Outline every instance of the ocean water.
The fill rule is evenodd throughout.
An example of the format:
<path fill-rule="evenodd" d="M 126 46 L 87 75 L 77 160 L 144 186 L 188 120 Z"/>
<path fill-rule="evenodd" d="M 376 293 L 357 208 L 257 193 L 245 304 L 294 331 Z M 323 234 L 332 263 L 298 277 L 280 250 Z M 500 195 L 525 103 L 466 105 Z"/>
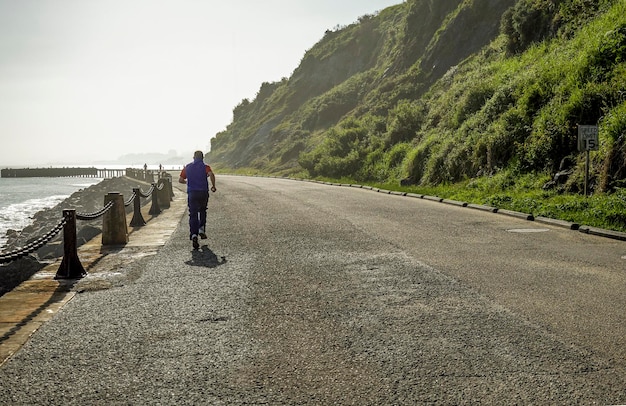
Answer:
<path fill-rule="evenodd" d="M 40 210 L 53 207 L 67 198 L 74 192 L 100 182 L 101 178 L 0 178 L 0 248 L 7 243 L 6 234 L 8 229 L 21 230 L 32 223 L 32 216 Z M 63 213 L 59 213 L 60 220 Z"/>

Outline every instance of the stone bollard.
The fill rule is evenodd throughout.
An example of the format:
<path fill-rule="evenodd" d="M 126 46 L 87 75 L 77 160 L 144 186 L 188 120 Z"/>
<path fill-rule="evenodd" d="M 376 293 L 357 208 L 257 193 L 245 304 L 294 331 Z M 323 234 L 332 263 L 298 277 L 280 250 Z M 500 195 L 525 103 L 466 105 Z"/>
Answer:
<path fill-rule="evenodd" d="M 170 200 L 173 201 L 174 194 L 172 176 L 169 174 L 167 173 L 162 177 L 167 180 L 168 184 L 168 187 L 170 196 Z"/>
<path fill-rule="evenodd" d="M 117 192 L 110 192 L 105 196 L 104 203 L 105 207 L 110 201 L 114 202 L 113 207 L 105 213 L 103 217 L 102 236 L 102 245 L 123 245 L 128 243 L 128 231 L 126 219 L 125 204 L 124 199 L 122 194 Z"/>
<path fill-rule="evenodd" d="M 158 182 L 158 186 L 157 190 L 158 200 L 160 208 L 165 209 L 170 208 L 170 194 L 168 185 L 166 180 L 162 178 Z"/>

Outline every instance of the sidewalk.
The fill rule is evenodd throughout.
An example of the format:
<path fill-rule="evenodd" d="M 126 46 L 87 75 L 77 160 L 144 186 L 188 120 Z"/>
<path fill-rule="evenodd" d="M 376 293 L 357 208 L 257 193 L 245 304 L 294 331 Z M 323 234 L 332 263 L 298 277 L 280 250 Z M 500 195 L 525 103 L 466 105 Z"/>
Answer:
<path fill-rule="evenodd" d="M 71 288 L 73 298 L 32 336 L 0 369 L 0 404 L 26 405 L 147 404 L 171 404 L 182 405 L 215 404 L 255 403 L 257 394 L 241 388 L 239 368 L 233 374 L 232 367 L 238 368 L 244 357 L 248 357 L 255 342 L 249 335 L 248 321 L 250 313 L 248 273 L 253 263 L 226 260 L 232 250 L 224 248 L 222 236 L 232 237 L 223 227 L 231 228 L 228 222 L 216 221 L 223 207 L 219 201 L 224 195 L 209 202 L 212 235 L 194 250 L 188 235 L 185 192 L 176 191 L 176 201 L 148 225 L 131 233 L 129 245 L 100 257 L 97 247 L 93 258 L 83 259 L 90 253 L 78 252 L 81 260 L 89 264 L 88 275 Z M 245 250 L 235 246 L 233 251 L 245 254 Z M 44 312 L 36 309 L 32 313 L 37 315 Z"/>
<path fill-rule="evenodd" d="M 169 209 L 165 209 L 157 216 L 149 215 L 150 203 L 142 206 L 142 213 L 147 225 L 140 227 L 128 227 L 129 241 L 125 246 L 101 246 L 102 234 L 78 248 L 78 255 L 88 275 L 80 280 L 54 280 L 62 258 L 44 268 L 12 291 L 0 297 L 0 367 L 26 343 L 31 336 L 46 322 L 55 316 L 62 307 L 71 300 L 80 291 L 106 289 L 119 282 L 119 267 L 147 256 L 155 255 L 170 237 L 178 225 L 186 209 L 186 194 L 174 184 L 174 197 Z M 127 217 L 127 225 L 131 222 L 133 215 L 132 211 Z"/>

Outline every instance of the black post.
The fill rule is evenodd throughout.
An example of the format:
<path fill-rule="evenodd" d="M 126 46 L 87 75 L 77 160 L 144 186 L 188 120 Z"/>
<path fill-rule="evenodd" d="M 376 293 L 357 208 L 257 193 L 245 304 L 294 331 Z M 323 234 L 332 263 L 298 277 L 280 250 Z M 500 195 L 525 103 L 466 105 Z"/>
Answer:
<path fill-rule="evenodd" d="M 76 211 L 72 209 L 70 210 L 63 210 L 63 215 L 66 220 L 64 227 L 64 256 L 60 266 L 55 276 L 55 279 L 79 279 L 84 277 L 87 273 L 83 267 L 78 257 L 77 252 L 76 218 Z"/>
<path fill-rule="evenodd" d="M 590 151 L 586 149 L 586 156 L 585 173 L 584 196 L 587 197 L 588 195 L 589 176 L 590 158 Z"/>
<path fill-rule="evenodd" d="M 149 211 L 149 214 L 154 216 L 160 214 L 161 212 L 158 199 L 158 191 L 156 183 L 152 183 L 152 205 Z"/>
<path fill-rule="evenodd" d="M 141 213 L 140 188 L 133 188 L 134 200 L 133 198 L 134 204 L 134 212 L 133 217 L 129 225 L 133 227 L 144 226 L 146 223 Z"/>

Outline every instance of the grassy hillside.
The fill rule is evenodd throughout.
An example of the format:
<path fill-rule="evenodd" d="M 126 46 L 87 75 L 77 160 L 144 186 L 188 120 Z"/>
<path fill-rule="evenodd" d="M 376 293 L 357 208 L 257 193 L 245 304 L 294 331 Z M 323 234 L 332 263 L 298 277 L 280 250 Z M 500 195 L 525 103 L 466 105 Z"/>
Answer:
<path fill-rule="evenodd" d="M 626 0 L 410 0 L 374 15 L 361 16 L 358 21 L 337 31 L 328 31 L 306 54 L 292 76 L 277 83 L 263 83 L 254 101 L 244 100 L 233 109 L 233 123 L 212 139 L 209 157 L 214 167 L 310 177 L 345 178 L 360 182 L 400 183 L 426 187 L 457 184 L 467 189 L 477 185 L 491 185 L 491 190 L 484 189 L 483 202 L 505 190 L 521 185 L 538 193 L 579 194 L 583 189 L 584 155 L 577 151 L 577 124 L 599 124 L 601 148 L 591 154 L 591 191 L 596 194 L 620 192 L 626 179 Z M 626 228 L 626 219 L 616 218 L 617 228 Z"/>

